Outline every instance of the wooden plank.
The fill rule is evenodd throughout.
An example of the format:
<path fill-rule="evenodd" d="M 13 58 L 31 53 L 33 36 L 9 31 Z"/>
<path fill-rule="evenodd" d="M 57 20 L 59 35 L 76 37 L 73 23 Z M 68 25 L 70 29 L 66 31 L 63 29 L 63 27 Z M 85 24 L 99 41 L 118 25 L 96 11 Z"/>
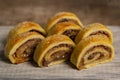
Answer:
<path fill-rule="evenodd" d="M 114 35 L 114 44 L 113 42 L 115 49 L 115 57 L 113 61 L 105 64 L 98 65 L 94 67 L 84 70 L 78 71 L 77 69 L 73 68 L 71 64 L 68 62 L 63 63 L 58 65 L 42 68 L 37 67 L 35 63 L 31 61 L 29 62 L 22 63 L 17 65 L 11 64 L 4 56 L 4 51 L 3 51 L 6 39 L 6 34 L 7 36 L 8 32 L 12 27 L 1 26 L 0 29 L 0 79 L 18 79 L 73 79 L 90 80 L 120 80 L 120 53 L 119 55 L 120 49 L 120 36 L 119 38 L 120 32 L 120 27 L 118 26 L 109 26 L 109 27 L 112 31 Z"/>

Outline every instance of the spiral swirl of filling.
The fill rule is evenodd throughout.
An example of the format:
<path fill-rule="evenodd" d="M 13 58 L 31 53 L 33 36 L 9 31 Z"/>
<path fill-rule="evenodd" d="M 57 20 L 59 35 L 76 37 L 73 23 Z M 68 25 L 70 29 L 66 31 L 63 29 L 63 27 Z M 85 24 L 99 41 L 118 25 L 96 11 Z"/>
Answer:
<path fill-rule="evenodd" d="M 110 41 L 107 36 L 103 35 L 95 35 L 88 37 L 81 40 L 76 46 L 76 47 L 73 52 L 71 56 L 71 62 L 79 69 L 89 68 L 89 67 L 102 63 L 108 62 L 112 60 L 114 56 L 114 49 L 112 45 L 111 43 L 110 45 Z"/>
<path fill-rule="evenodd" d="M 48 50 L 46 55 L 44 57 L 43 62 L 43 66 L 47 66 L 51 63 L 55 61 L 64 60 L 65 58 L 65 60 L 69 59 L 70 56 L 74 47 L 74 46 L 67 44 L 60 44 L 56 46 L 55 46 L 49 50 Z"/>
<path fill-rule="evenodd" d="M 113 38 L 112 33 L 110 30 L 111 29 L 109 29 L 105 26 L 99 23 L 95 23 L 87 25 L 84 29 L 83 27 L 83 31 L 82 29 L 78 34 L 75 39 L 75 43 L 77 43 L 75 44 L 80 43 L 78 42 L 87 37 L 88 37 L 96 35 L 102 35 L 107 37 L 110 41 L 111 44 L 113 42 Z"/>
<path fill-rule="evenodd" d="M 38 45 L 38 43 L 42 41 L 44 38 L 45 37 L 36 32 L 26 32 L 28 33 L 24 33 L 17 35 L 13 36 L 13 38 L 9 39 L 6 44 L 5 49 L 5 56 L 10 59 L 11 62 L 16 64 L 21 63 L 26 61 L 31 60 L 37 45 Z"/>
<path fill-rule="evenodd" d="M 29 40 L 20 46 L 13 55 L 14 58 L 17 64 L 18 63 L 24 62 L 31 59 L 32 59 L 34 51 L 38 43 L 41 42 L 41 39 L 33 39 Z"/>
<path fill-rule="evenodd" d="M 41 67 L 46 66 L 50 66 L 52 65 L 61 63 L 69 59 L 72 52 L 75 46 L 74 42 L 68 37 L 64 35 L 52 35 L 46 38 L 41 42 L 39 43 L 35 51 L 34 56 L 34 60 L 38 65 L 39 66 Z"/>

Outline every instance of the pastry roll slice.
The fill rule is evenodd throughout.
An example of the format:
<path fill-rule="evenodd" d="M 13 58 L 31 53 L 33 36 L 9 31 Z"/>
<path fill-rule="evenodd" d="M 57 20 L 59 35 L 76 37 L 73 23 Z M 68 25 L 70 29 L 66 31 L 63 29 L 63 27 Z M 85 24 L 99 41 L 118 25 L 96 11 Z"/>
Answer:
<path fill-rule="evenodd" d="M 113 36 L 111 30 L 106 27 L 106 26 L 99 23 L 92 23 L 94 24 L 87 25 L 87 26 L 82 29 L 84 30 L 81 30 L 78 34 L 75 39 L 75 43 L 79 43 L 79 41 L 87 37 L 95 35 L 103 35 L 107 36 L 110 41 L 111 44 L 113 40 Z"/>
<path fill-rule="evenodd" d="M 78 69 L 82 69 L 91 67 L 96 65 L 99 64 L 111 61 L 113 59 L 114 55 L 114 49 L 112 45 L 108 43 L 110 43 L 110 42 L 108 38 L 104 35 L 103 36 L 99 35 L 93 35 L 95 36 L 88 37 L 81 40 L 76 46 L 76 47 L 71 55 L 71 61 Z"/>
<path fill-rule="evenodd" d="M 21 34 L 13 36 L 11 39 L 10 38 L 6 44 L 5 49 L 5 55 L 11 62 L 16 64 L 24 62 L 29 60 L 32 59 L 33 54 L 36 47 L 38 43 L 42 41 L 44 38 L 43 36 L 38 33 L 34 32 L 28 32 L 30 33 Z"/>
<path fill-rule="evenodd" d="M 34 59 L 33 57 L 34 61 L 38 64 L 38 66 L 42 67 L 47 66 L 45 67 L 61 63 L 69 59 L 70 56 L 72 51 L 75 46 L 75 45 L 72 40 L 68 37 L 64 35 L 53 35 L 51 36 L 50 36 L 46 38 L 41 42 L 39 43 L 36 49 L 34 55 Z"/>
<path fill-rule="evenodd" d="M 83 25 L 79 19 L 74 13 L 68 12 L 60 12 L 58 13 L 52 18 L 50 20 L 48 23 L 48 24 L 46 28 L 47 31 L 58 23 L 71 21 L 80 26 L 81 27 L 83 27 Z"/>
<path fill-rule="evenodd" d="M 74 42 L 74 39 L 78 33 L 81 29 L 82 28 L 70 21 L 67 22 L 57 23 L 59 24 L 57 24 L 48 31 L 48 37 L 50 35 L 57 34 L 61 34 L 66 35 L 72 39 Z"/>
<path fill-rule="evenodd" d="M 45 30 L 38 24 L 34 22 L 26 21 L 25 22 L 19 23 L 15 28 L 11 29 L 9 33 L 8 38 L 9 39 L 15 35 L 28 32 L 37 32 L 42 35 L 45 36 L 46 34 Z"/>

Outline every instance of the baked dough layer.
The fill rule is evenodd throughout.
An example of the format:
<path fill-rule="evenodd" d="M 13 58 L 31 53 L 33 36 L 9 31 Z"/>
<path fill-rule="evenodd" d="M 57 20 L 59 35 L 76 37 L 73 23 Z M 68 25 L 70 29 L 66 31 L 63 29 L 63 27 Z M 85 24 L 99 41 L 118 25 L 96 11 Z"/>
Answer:
<path fill-rule="evenodd" d="M 94 66 L 98 64 L 104 63 L 106 62 L 110 62 L 114 57 L 114 49 L 112 45 L 110 44 L 110 40 L 106 37 L 108 36 L 102 35 L 93 35 L 95 36 L 88 37 L 81 40 L 76 46 L 76 47 L 73 52 L 71 56 L 71 59 L 70 59 L 73 64 L 79 69 L 90 68 L 88 67 Z"/>
<path fill-rule="evenodd" d="M 53 65 L 61 63 L 67 60 L 68 60 L 69 56 L 70 56 L 72 51 L 75 46 L 75 45 L 72 40 L 68 37 L 64 35 L 54 35 L 50 36 L 46 38 L 41 42 L 39 43 L 35 51 L 33 59 L 34 59 L 34 60 L 40 67 Z"/>
<path fill-rule="evenodd" d="M 48 31 L 48 36 L 55 34 L 61 34 L 66 35 L 72 39 L 74 42 L 74 39 L 78 33 L 81 29 L 81 27 L 70 21 L 66 22 L 62 22 L 57 24 Z"/>
<path fill-rule="evenodd" d="M 8 40 L 14 36 L 20 34 L 28 32 L 37 32 L 42 35 L 45 36 L 46 34 L 45 30 L 37 23 L 28 21 L 24 21 L 26 22 L 22 22 L 17 25 L 12 29 L 10 31 L 8 35 Z"/>
<path fill-rule="evenodd" d="M 10 39 L 8 40 L 6 44 L 5 48 L 4 52 L 5 50 L 5 56 L 13 63 L 17 63 L 15 64 L 27 61 L 30 59 L 32 58 L 29 56 L 33 55 L 34 50 L 32 53 L 30 53 L 32 49 L 33 48 L 37 46 L 35 45 L 39 44 L 37 43 L 44 39 L 44 37 L 38 33 L 34 32 L 30 32 L 23 34 L 19 34 L 14 36 Z M 17 55 L 16 53 L 17 51 L 22 45 L 23 49 L 22 47 L 21 50 L 26 49 L 24 51 L 20 53 L 19 51 Z M 32 42 L 29 40 L 37 40 L 33 42 Z M 24 55 L 27 55 L 26 53 L 28 53 L 28 55 L 27 57 L 25 56 L 24 58 Z M 27 41 L 27 46 L 26 44 L 23 48 L 24 43 L 25 45 Z M 32 48 L 29 48 L 30 47 Z M 27 51 L 28 50 L 30 51 Z M 15 56 L 16 55 L 18 56 Z"/>
<path fill-rule="evenodd" d="M 48 31 L 54 26 L 58 23 L 64 22 L 71 21 L 80 26 L 81 27 L 83 27 L 83 25 L 79 19 L 74 13 L 68 12 L 60 12 L 58 13 L 53 17 L 49 20 L 48 25 L 47 23 L 46 31 Z"/>
<path fill-rule="evenodd" d="M 94 24 L 90 24 L 83 28 L 78 34 L 75 39 L 75 43 L 77 43 L 75 44 L 80 43 L 78 42 L 87 37 L 89 37 L 95 35 L 103 35 L 107 36 L 110 41 L 111 44 L 113 41 L 113 36 L 111 30 L 104 25 L 103 25 L 99 23 L 92 23 Z"/>

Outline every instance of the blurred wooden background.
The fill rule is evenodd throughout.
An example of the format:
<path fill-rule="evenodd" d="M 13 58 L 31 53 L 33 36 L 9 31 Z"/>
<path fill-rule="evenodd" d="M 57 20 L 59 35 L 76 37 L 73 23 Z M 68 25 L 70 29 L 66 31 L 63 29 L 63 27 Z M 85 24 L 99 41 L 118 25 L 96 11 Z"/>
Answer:
<path fill-rule="evenodd" d="M 74 12 L 81 20 L 84 24 L 87 24 L 95 22 L 100 22 L 104 24 L 111 25 L 120 25 L 120 0 L 0 0 L 0 25 L 15 25 L 20 22 L 25 21 L 34 21 L 45 25 L 47 23 L 48 19 L 52 17 L 55 13 L 62 11 L 67 11 Z"/>

